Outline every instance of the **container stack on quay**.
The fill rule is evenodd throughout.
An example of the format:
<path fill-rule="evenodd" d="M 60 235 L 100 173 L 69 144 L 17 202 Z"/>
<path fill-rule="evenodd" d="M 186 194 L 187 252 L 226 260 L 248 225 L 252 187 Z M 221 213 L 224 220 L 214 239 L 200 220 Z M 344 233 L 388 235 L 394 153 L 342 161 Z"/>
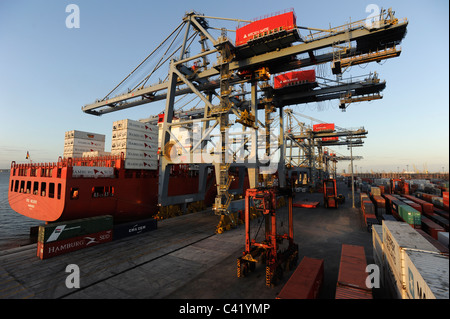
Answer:
<path fill-rule="evenodd" d="M 154 170 L 158 169 L 158 160 L 157 156 L 158 152 L 158 127 L 154 125 L 145 124 L 141 122 L 128 119 L 113 122 L 113 125 L 111 151 L 111 155 L 119 155 L 124 154 L 126 169 L 135 169 Z"/>
<path fill-rule="evenodd" d="M 373 299 L 372 292 L 372 288 L 369 288 L 366 283 L 367 275 L 366 269 L 367 265 L 366 258 L 363 246 L 342 244 L 341 256 L 336 290 L 335 299 Z"/>
<path fill-rule="evenodd" d="M 305 256 L 302 260 L 280 292 L 277 297 L 277 299 L 317 299 L 323 283 L 324 273 L 324 260 L 320 259 L 312 258 Z"/>
<path fill-rule="evenodd" d="M 376 225 L 372 226 L 373 254 L 374 260 L 380 270 L 381 282 L 394 298 L 405 299 L 449 299 L 449 260 L 448 255 L 443 254 L 417 231 L 407 223 L 398 221 L 389 221 L 383 220 L 382 225 Z"/>
<path fill-rule="evenodd" d="M 53 223 L 39 226 L 37 249 L 37 256 L 41 259 L 45 259 L 107 242 L 112 241 L 113 217 L 109 215 L 105 215 L 88 218 L 78 219 L 70 221 Z"/>
<path fill-rule="evenodd" d="M 73 157 L 94 156 L 100 156 L 109 155 L 109 153 L 105 152 L 105 135 L 94 133 L 75 130 L 65 132 L 65 136 L 63 156 L 65 158 Z"/>

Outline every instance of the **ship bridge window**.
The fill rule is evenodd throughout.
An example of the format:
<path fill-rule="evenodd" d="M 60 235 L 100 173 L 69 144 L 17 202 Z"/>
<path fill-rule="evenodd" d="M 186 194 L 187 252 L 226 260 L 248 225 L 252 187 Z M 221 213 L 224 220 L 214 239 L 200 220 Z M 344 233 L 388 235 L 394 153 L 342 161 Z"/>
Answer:
<path fill-rule="evenodd" d="M 31 181 L 27 181 L 26 188 L 26 192 L 28 195 L 31 191 Z"/>
<path fill-rule="evenodd" d="M 62 186 L 61 188 L 61 183 L 58 183 L 57 195 L 57 199 L 61 199 L 61 192 Z"/>
<path fill-rule="evenodd" d="M 11 191 L 12 192 L 14 188 L 14 180 L 11 180 L 10 192 Z"/>
<path fill-rule="evenodd" d="M 14 192 L 18 192 L 19 186 L 19 180 L 17 180 L 16 179 L 15 184 Z"/>
<path fill-rule="evenodd" d="M 24 191 L 25 181 L 22 180 L 20 183 L 20 193 L 23 193 Z"/>
<path fill-rule="evenodd" d="M 74 187 L 70 189 L 70 199 L 78 199 L 79 197 L 79 191 L 78 187 Z"/>

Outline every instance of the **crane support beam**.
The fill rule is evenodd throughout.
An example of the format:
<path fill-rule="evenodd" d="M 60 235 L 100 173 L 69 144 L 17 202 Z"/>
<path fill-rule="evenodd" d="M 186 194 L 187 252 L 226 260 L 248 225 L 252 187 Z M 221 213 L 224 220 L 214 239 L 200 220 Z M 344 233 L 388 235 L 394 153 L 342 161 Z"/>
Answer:
<path fill-rule="evenodd" d="M 406 31 L 407 21 L 396 24 L 382 24 L 379 28 L 371 30 L 363 29 L 355 30 L 348 34 L 346 33 L 332 35 L 328 37 L 304 43 L 240 60 L 234 60 L 229 63 L 229 72 L 241 69 L 248 69 L 253 68 L 259 65 L 275 64 L 274 67 L 286 71 L 290 68 L 294 69 L 312 64 L 325 63 L 333 60 L 333 54 L 327 53 L 321 56 L 314 58 L 314 62 L 309 59 L 305 59 L 303 63 L 299 62 L 283 63 L 281 67 L 276 65 L 276 62 L 288 58 L 294 58 L 298 55 L 303 54 L 328 47 L 330 48 L 334 45 L 351 41 L 357 41 L 358 46 L 347 53 L 341 54 L 341 58 L 348 58 L 357 54 L 362 54 L 371 52 L 377 49 L 381 49 L 386 46 L 393 46 L 402 39 Z M 155 101 L 156 99 L 151 98 L 156 92 L 167 90 L 168 86 L 167 81 L 127 93 L 108 99 L 83 106 L 82 111 L 90 114 L 99 115 Z M 210 68 L 197 74 L 196 79 L 198 80 L 211 78 L 219 75 L 219 70 L 216 68 Z M 217 43 L 198 21 L 195 17 L 190 23 L 200 29 L 215 46 Z M 200 54 L 203 56 L 217 52 L 217 50 L 210 50 Z M 198 56 L 183 60 L 183 62 L 191 61 Z M 121 105 L 120 103 L 128 100 L 135 100 Z M 372 39 L 375 44 L 366 45 Z M 165 99 L 162 95 L 158 100 Z M 140 96 L 141 100 L 135 101 Z"/>

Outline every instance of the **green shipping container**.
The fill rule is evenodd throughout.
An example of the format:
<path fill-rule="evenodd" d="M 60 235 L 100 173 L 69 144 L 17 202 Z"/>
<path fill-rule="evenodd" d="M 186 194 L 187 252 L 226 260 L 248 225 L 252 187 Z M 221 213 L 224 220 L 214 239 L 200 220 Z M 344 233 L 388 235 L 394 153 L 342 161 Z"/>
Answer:
<path fill-rule="evenodd" d="M 402 218 L 405 222 L 411 225 L 421 225 L 421 213 L 415 209 L 410 206 L 405 204 L 406 205 L 398 205 L 398 213 Z"/>
<path fill-rule="evenodd" d="M 39 227 L 38 242 L 43 243 L 53 242 L 94 233 L 110 230 L 113 228 L 113 217 L 110 215 L 102 215 L 104 216 L 99 216 L 68 221 L 53 223 L 46 225 L 40 225 Z"/>

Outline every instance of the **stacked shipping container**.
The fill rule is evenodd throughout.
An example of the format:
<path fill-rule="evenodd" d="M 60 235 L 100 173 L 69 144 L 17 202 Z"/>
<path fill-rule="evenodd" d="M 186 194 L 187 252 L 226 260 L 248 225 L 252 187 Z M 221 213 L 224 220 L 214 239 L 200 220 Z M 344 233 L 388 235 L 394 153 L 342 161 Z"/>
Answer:
<path fill-rule="evenodd" d="M 105 144 L 105 135 L 75 130 L 65 132 L 65 136 L 63 156 L 64 158 L 75 157 L 82 157 L 86 153 L 91 153 L 89 155 L 93 156 L 97 156 L 108 155 L 104 152 Z"/>
<path fill-rule="evenodd" d="M 111 155 L 117 155 L 124 154 L 126 169 L 135 169 L 156 170 L 158 167 L 158 160 L 157 156 L 158 148 L 158 127 L 154 125 L 145 124 L 141 122 L 125 119 L 113 123 L 112 141 L 111 148 Z"/>
<path fill-rule="evenodd" d="M 317 299 L 323 282 L 324 270 L 324 263 L 323 259 L 311 258 L 304 256 L 301 262 L 282 289 L 276 299 Z"/>
<path fill-rule="evenodd" d="M 373 243 L 374 261 L 379 267 L 383 276 L 382 283 L 390 290 L 394 297 L 405 299 L 433 299 L 437 298 L 449 299 L 448 286 L 448 273 L 449 263 L 448 256 L 441 255 L 438 249 L 428 242 L 419 232 L 412 228 L 407 223 L 396 221 L 383 221 L 382 227 L 377 226 L 373 227 Z"/>
<path fill-rule="evenodd" d="M 37 250 L 37 255 L 40 259 L 44 259 L 67 253 L 107 242 L 112 240 L 113 217 L 108 214 L 103 216 L 99 216 L 63 222 L 53 223 L 39 226 Z"/>
<path fill-rule="evenodd" d="M 364 249 L 362 246 L 349 245 L 343 244 L 342 247 L 340 264 L 336 292 L 335 299 L 372 299 L 372 290 L 366 284 L 367 275 L 366 270 L 367 264 Z"/>

